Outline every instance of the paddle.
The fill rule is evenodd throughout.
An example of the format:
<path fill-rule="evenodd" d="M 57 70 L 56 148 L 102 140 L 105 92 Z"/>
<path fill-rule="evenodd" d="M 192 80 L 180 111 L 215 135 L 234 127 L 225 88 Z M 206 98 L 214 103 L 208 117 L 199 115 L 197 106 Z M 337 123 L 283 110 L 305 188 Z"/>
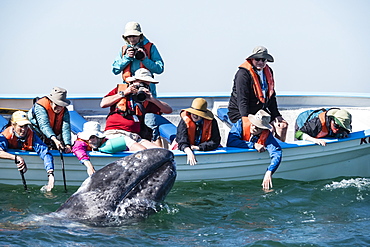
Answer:
<path fill-rule="evenodd" d="M 27 192 L 27 189 L 28 191 L 27 186 L 23 170 L 20 170 L 20 172 L 24 188 Z M 20 162 L 17 162 L 17 155 L 15 155 L 15 163 L 16 165 Z"/>
<path fill-rule="evenodd" d="M 61 149 L 59 149 L 59 151 L 61 159 L 62 169 L 63 179 L 65 192 L 67 192 L 66 182 L 65 173 L 65 166 L 64 162 L 63 153 Z"/>

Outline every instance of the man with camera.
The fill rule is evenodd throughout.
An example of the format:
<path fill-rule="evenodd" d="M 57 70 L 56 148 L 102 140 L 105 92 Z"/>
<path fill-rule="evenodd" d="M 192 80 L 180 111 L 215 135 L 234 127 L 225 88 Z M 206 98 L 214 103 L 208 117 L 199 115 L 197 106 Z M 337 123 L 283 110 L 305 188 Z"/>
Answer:
<path fill-rule="evenodd" d="M 149 89 L 149 85 L 153 83 L 155 84 L 159 82 L 152 78 L 150 71 L 144 68 L 140 68 L 135 72 L 135 76 L 129 77 L 126 79 L 128 83 L 119 84 L 104 97 L 100 104 L 102 108 L 110 107 L 110 112 L 107 117 L 105 131 L 105 135 L 108 139 L 119 136 L 124 136 L 125 138 L 126 144 L 130 151 L 137 151 L 149 148 L 158 148 L 158 146 L 150 142 L 151 129 L 148 130 L 144 122 L 145 113 L 153 113 L 159 115 L 163 113 L 168 114 L 172 113 L 172 109 L 168 104 L 153 97 L 153 96 Z"/>

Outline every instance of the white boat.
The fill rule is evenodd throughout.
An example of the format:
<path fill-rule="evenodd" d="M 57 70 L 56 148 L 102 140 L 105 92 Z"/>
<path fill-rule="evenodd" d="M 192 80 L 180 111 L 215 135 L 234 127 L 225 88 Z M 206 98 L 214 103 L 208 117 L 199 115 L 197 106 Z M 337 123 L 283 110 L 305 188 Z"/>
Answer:
<path fill-rule="evenodd" d="M 370 94 L 328 94 L 312 93 L 308 94 L 292 93 L 283 93 L 277 96 L 280 111 L 289 124 L 287 143 L 280 143 L 283 149 L 283 159 L 278 169 L 272 177 L 276 178 L 307 181 L 334 178 L 341 176 L 362 177 L 370 177 Z M 259 153 L 253 150 L 224 147 L 214 151 L 204 152 L 195 152 L 198 163 L 194 166 L 187 165 L 186 155 L 180 151 L 174 151 L 178 174 L 177 181 L 188 181 L 241 180 L 262 179 L 270 160 L 268 153 Z M 321 146 L 305 141 L 293 141 L 295 120 L 298 114 L 307 109 L 317 109 L 323 107 L 339 107 L 347 109 L 353 115 L 353 132 L 345 139 L 327 139 L 327 146 Z M 69 110 L 73 112 L 74 118 L 80 118 L 84 120 L 97 120 L 104 124 L 108 109 L 102 109 L 99 105 L 101 98 L 97 96 L 69 96 L 72 103 Z M 44 185 L 47 179 L 43 163 L 35 152 L 10 151 L 24 157 L 28 166 L 28 170 L 25 176 L 28 185 Z M 73 154 L 63 154 L 67 185 L 79 186 L 87 177 L 85 166 L 81 165 Z M 197 95 L 184 96 L 180 95 L 163 96 L 159 98 L 170 104 L 174 110 L 173 114 L 164 116 L 177 126 L 179 119 L 179 111 L 190 106 L 192 101 Z M 11 160 L 0 159 L 0 183 L 7 184 L 23 184 L 20 175 Z M 31 108 L 33 96 L 24 96 L 0 95 L 0 108 L 9 107 L 7 108 L 27 109 Z M 114 154 L 106 154 L 98 152 L 90 152 L 91 160 L 96 169 L 100 169 L 105 165 L 120 158 L 128 155 L 133 152 L 125 152 Z M 221 108 L 227 108 L 228 98 L 227 94 L 217 94 L 219 95 L 200 96 L 207 99 L 209 108 L 217 115 L 217 110 Z M 54 157 L 56 185 L 63 185 L 60 156 L 58 151 L 51 151 Z M 218 118 L 223 146 L 226 142 L 229 126 Z M 170 132 L 175 129 L 169 125 Z M 165 137 L 169 138 L 168 132 Z M 78 129 L 79 125 L 73 127 Z"/>

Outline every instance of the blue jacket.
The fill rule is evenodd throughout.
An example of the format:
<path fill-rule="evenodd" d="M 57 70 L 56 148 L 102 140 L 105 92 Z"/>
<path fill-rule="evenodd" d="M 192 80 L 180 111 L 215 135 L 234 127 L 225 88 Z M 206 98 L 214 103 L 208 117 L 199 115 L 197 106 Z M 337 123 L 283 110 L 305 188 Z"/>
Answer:
<path fill-rule="evenodd" d="M 32 129 L 37 132 L 41 135 L 42 134 L 46 136 L 49 140 L 52 136 L 56 136 L 49 123 L 49 118 L 46 109 L 42 106 L 36 103 L 35 103 L 33 107 L 28 112 L 28 118 L 32 125 Z M 63 119 L 62 127 L 62 131 L 61 131 L 64 144 L 67 145 L 71 145 L 71 133 L 70 118 L 69 111 L 65 108 Z M 36 114 L 33 114 L 33 110 L 34 112 Z"/>
<path fill-rule="evenodd" d="M 134 72 L 140 68 L 140 62 L 142 62 L 145 67 L 153 74 L 159 74 L 163 73 L 164 69 L 164 63 L 154 43 L 151 48 L 151 60 L 147 57 L 142 61 L 138 60 L 135 58 L 128 57 L 127 55 L 122 56 L 122 49 L 120 49 L 119 53 L 116 58 L 112 65 L 113 67 L 112 72 L 116 75 L 121 74 L 124 69 L 127 66 L 131 63 L 131 72 L 134 76 Z M 157 97 L 156 90 L 156 85 L 152 83 L 150 85 L 150 90 L 155 98 Z M 144 35 L 144 40 L 142 41 L 142 45 L 146 45 L 149 41 Z M 127 44 L 127 47 L 130 47 L 132 45 Z"/>
<path fill-rule="evenodd" d="M 254 149 L 254 146 L 255 142 L 244 141 L 242 137 L 242 121 L 240 118 L 232 127 L 229 133 L 227 143 L 227 147 L 234 147 L 239 148 Z M 266 140 L 265 147 L 269 153 L 271 160 L 271 162 L 267 169 L 273 173 L 276 171 L 279 166 L 281 162 L 282 156 L 282 151 L 280 146 L 276 140 L 273 136 L 271 132 Z"/>
<path fill-rule="evenodd" d="M 48 148 L 34 132 L 33 135 L 33 142 L 32 147 L 35 152 L 37 152 L 41 159 L 43 160 L 45 169 L 47 171 L 52 170 L 50 169 L 54 170 L 53 156 L 51 154 L 48 149 Z M 3 151 L 7 152 L 9 143 L 8 142 L 4 135 L 0 134 L 0 147 Z"/>

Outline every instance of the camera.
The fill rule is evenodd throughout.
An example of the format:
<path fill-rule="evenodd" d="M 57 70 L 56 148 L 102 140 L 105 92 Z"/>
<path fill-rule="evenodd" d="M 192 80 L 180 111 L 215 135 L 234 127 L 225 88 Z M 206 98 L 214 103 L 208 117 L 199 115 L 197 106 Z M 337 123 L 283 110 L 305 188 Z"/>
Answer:
<path fill-rule="evenodd" d="M 145 56 L 144 52 L 137 50 L 142 47 L 133 46 L 132 48 L 134 49 L 134 57 L 139 60 L 142 60 Z"/>
<path fill-rule="evenodd" d="M 144 90 L 147 89 L 149 89 L 149 85 L 145 84 L 147 83 L 140 82 L 139 85 L 135 85 L 135 88 L 139 90 L 138 91 L 137 93 L 133 95 L 133 99 L 137 102 L 144 102 L 146 100 L 147 96 Z"/>

